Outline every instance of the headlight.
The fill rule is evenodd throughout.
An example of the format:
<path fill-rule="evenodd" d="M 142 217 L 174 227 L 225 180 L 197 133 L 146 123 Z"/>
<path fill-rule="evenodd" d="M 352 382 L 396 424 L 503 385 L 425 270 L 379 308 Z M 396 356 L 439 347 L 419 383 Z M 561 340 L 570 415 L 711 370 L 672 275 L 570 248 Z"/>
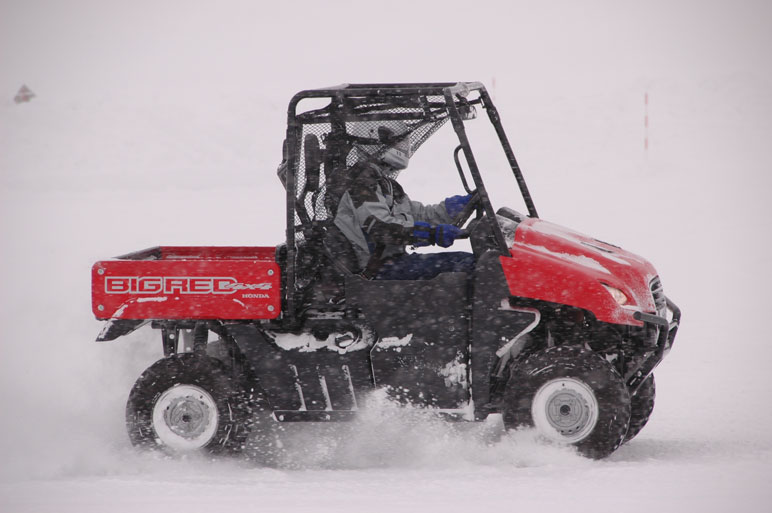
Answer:
<path fill-rule="evenodd" d="M 617 303 L 621 306 L 625 305 L 628 301 L 627 297 L 621 290 L 603 283 L 602 284 L 604 287 L 610 294 Z"/>

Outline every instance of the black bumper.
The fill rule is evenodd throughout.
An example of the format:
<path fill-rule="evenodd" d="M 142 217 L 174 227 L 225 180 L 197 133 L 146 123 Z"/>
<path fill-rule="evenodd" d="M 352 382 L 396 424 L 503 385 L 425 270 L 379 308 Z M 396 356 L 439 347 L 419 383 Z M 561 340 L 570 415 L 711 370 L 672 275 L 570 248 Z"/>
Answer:
<path fill-rule="evenodd" d="M 631 392 L 635 393 L 641 384 L 651 373 L 662 360 L 672 347 L 680 322 L 681 316 L 681 312 L 677 305 L 668 298 L 666 298 L 667 309 L 672 312 L 672 320 L 669 321 L 664 317 L 638 312 L 633 316 L 638 320 L 648 324 L 653 325 L 659 328 L 659 333 L 656 346 L 653 350 L 649 351 L 639 364 L 625 375 L 625 380 Z"/>

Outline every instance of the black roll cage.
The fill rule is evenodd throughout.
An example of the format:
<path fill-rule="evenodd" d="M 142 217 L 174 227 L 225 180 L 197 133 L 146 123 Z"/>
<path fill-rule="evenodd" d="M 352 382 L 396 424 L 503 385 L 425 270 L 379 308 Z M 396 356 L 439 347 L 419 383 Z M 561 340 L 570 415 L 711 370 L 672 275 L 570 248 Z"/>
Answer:
<path fill-rule="evenodd" d="M 447 113 L 458 138 L 487 219 L 495 221 L 496 217 L 464 128 L 464 119 L 461 113 L 478 104 L 485 109 L 500 141 L 529 213 L 530 217 L 538 218 L 537 211 L 501 122 L 499 114 L 483 84 L 476 82 L 457 82 L 451 83 L 357 84 L 344 84 L 332 87 L 300 91 L 289 102 L 286 141 L 287 146 L 286 209 L 286 309 L 283 314 L 284 322 L 294 323 L 296 314 L 295 296 L 296 266 L 296 231 L 295 218 L 297 213 L 296 176 L 303 125 L 309 123 L 329 123 L 333 129 L 341 129 L 345 133 L 345 121 L 395 120 L 417 120 L 433 114 Z M 402 114 L 372 113 L 363 105 L 372 104 L 374 100 L 382 101 L 384 105 L 397 107 L 401 106 L 422 107 L 425 114 Z M 330 98 L 330 104 L 325 108 L 297 114 L 297 106 L 303 99 Z M 501 255 L 509 255 L 505 239 L 498 223 L 489 222 Z M 428 96 L 443 96 L 446 102 L 429 104 L 426 100 Z M 479 97 L 468 102 L 467 98 L 471 92 L 477 92 Z"/>

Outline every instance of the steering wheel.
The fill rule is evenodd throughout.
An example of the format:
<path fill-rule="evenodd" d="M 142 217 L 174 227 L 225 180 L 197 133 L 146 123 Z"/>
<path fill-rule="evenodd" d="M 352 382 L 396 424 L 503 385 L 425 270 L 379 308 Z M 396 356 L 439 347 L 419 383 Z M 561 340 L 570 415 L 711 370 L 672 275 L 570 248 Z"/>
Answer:
<path fill-rule="evenodd" d="M 457 214 L 452 223 L 456 227 L 461 228 L 468 222 L 475 210 L 477 213 L 477 218 L 482 217 L 483 212 L 482 207 L 481 196 L 477 190 L 474 190 L 470 199 L 461 211 Z"/>

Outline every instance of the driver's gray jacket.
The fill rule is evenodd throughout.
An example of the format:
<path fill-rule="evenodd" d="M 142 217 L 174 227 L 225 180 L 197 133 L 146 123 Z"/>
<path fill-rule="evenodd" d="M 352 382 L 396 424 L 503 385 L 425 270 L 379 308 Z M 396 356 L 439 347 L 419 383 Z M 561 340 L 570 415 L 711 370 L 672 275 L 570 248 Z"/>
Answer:
<path fill-rule="evenodd" d="M 388 177 L 379 165 L 372 163 L 367 163 L 354 179 L 349 187 L 342 195 L 337 208 L 334 223 L 351 244 L 361 270 L 365 268 L 372 254 L 379 245 L 383 246 L 382 259 L 392 258 L 406 253 L 405 246 L 416 241 L 413 233 L 415 221 L 427 222 L 432 225 L 453 223 L 442 202 L 436 205 L 427 205 L 411 200 L 396 181 Z"/>

